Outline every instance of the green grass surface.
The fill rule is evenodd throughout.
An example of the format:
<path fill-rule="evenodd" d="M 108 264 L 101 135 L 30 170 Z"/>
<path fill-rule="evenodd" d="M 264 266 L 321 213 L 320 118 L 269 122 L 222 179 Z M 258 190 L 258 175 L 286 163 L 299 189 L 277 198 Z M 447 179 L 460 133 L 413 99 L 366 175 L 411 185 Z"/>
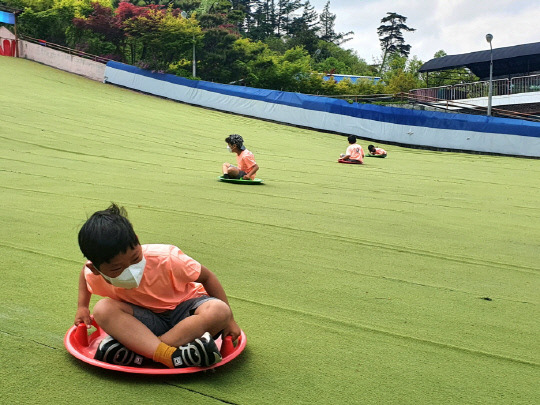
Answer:
<path fill-rule="evenodd" d="M 540 402 L 539 250 L 540 234 L 540 162 L 536 160 L 417 150 L 381 144 L 390 154 L 387 159 L 367 159 L 364 166 L 336 164 L 336 159 L 348 146 L 345 137 L 275 124 L 185 105 L 98 83 L 24 60 L 0 57 L 2 88 L 0 92 L 0 391 L 1 403 L 236 404 L 531 404 Z M 167 377 L 132 376 L 91 367 L 67 354 L 62 338 L 73 322 L 76 307 L 78 274 L 84 261 L 75 239 L 86 217 L 113 201 L 126 207 L 142 243 L 173 243 L 217 273 L 228 294 L 237 320 L 249 341 L 242 356 L 213 372 Z M 223 140 L 230 133 L 240 133 L 257 159 L 264 185 L 252 187 L 217 182 L 222 162 L 234 160 Z"/>

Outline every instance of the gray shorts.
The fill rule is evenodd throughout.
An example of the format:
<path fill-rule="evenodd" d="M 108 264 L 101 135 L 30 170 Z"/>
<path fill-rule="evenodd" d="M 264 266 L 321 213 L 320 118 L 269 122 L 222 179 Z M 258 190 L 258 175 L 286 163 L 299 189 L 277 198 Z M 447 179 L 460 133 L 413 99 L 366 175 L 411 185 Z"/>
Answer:
<path fill-rule="evenodd" d="M 245 171 L 238 169 L 239 171 L 238 175 L 235 177 L 233 178 L 236 179 L 242 179 L 244 175 L 248 174 Z M 231 176 L 230 178 L 232 178 Z"/>
<path fill-rule="evenodd" d="M 161 336 L 181 321 L 186 318 L 194 314 L 195 310 L 203 303 L 217 298 L 204 295 L 200 297 L 191 299 L 181 303 L 173 310 L 157 313 L 145 308 L 131 304 L 134 317 L 140 321 L 152 331 L 157 336 Z"/>

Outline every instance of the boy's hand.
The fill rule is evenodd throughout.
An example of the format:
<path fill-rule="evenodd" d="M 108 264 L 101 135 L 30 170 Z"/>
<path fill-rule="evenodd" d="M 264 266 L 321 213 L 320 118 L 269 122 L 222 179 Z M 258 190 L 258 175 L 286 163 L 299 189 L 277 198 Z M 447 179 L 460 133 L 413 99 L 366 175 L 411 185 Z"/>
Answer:
<path fill-rule="evenodd" d="M 234 319 L 229 322 L 228 326 L 224 329 L 223 336 L 231 336 L 233 341 L 236 341 L 238 337 L 239 337 L 241 333 L 241 329 L 240 328 Z"/>
<path fill-rule="evenodd" d="M 87 328 L 91 327 L 92 323 L 90 315 L 90 311 L 88 307 L 79 307 L 77 310 L 74 323 L 77 327 L 81 322 L 86 324 Z"/>

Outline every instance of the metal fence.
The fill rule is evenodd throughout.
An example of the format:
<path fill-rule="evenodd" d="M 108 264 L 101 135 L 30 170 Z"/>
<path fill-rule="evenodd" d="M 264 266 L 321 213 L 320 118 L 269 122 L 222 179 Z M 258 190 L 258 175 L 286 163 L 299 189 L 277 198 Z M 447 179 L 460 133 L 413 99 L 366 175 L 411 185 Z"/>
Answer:
<path fill-rule="evenodd" d="M 26 36 L 20 34 L 19 39 L 53 49 L 72 55 L 91 60 L 101 63 L 106 64 L 110 59 L 90 54 L 77 50 L 67 47 L 55 44 L 47 41 Z"/>
<path fill-rule="evenodd" d="M 417 101 L 430 101 L 435 99 L 444 100 L 463 100 L 482 97 L 488 97 L 489 89 L 489 81 L 477 82 L 430 88 L 414 89 L 409 92 Z M 493 96 L 532 92 L 540 91 L 540 75 L 530 75 L 508 79 L 493 80 Z"/>

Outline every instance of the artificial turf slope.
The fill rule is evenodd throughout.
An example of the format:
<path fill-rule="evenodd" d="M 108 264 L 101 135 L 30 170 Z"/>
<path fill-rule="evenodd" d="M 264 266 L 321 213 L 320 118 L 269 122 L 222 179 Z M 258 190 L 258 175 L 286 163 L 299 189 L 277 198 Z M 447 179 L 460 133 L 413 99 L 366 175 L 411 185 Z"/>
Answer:
<path fill-rule="evenodd" d="M 0 391 L 3 403 L 316 404 L 448 404 L 539 403 L 540 351 L 539 316 L 540 164 L 537 160 L 426 151 L 381 144 L 390 153 L 387 159 L 366 159 L 365 166 L 341 165 L 335 161 L 347 146 L 346 138 L 193 107 L 98 83 L 24 60 L 0 56 L 0 205 Z M 108 206 L 111 200 L 125 206 L 142 243 L 174 243 L 215 272 L 226 289 L 237 320 L 248 336 L 248 345 L 241 357 L 214 372 L 162 378 L 126 375 L 90 367 L 71 357 L 63 348 L 63 336 L 72 323 L 76 308 L 78 274 L 84 261 L 76 242 L 77 231 L 89 214 Z M 222 162 L 235 159 L 225 148 L 224 138 L 231 133 L 240 133 L 255 156 L 266 185 L 248 187 L 217 182 Z"/>

